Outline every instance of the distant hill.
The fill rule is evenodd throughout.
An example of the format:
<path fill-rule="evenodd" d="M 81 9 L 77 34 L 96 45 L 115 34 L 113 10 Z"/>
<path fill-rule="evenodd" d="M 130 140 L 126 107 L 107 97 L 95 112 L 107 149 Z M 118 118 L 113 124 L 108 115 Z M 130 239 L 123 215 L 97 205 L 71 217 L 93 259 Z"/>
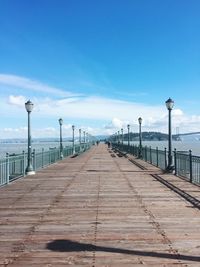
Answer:
<path fill-rule="evenodd" d="M 168 134 L 163 133 L 159 132 L 149 132 L 145 131 L 147 132 L 142 132 L 142 140 L 145 141 L 164 141 L 168 140 Z M 133 141 L 138 141 L 139 139 L 139 133 L 132 133 L 131 131 L 130 136 L 130 140 Z M 124 141 L 128 141 L 128 134 L 124 134 Z M 110 137 L 113 138 L 113 137 L 114 136 Z"/>

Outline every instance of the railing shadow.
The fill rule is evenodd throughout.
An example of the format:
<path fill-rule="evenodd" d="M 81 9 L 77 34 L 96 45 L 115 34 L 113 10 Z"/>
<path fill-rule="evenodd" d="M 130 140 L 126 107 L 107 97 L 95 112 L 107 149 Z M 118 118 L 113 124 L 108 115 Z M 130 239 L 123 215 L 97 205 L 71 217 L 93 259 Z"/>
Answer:
<path fill-rule="evenodd" d="M 116 253 L 131 255 L 137 255 L 137 256 L 162 258 L 178 260 L 200 262 L 200 256 L 194 256 L 179 254 L 174 254 L 158 252 L 146 251 L 133 250 L 117 248 L 108 247 L 92 245 L 93 244 L 82 243 L 74 241 L 62 239 L 60 240 L 55 240 L 47 244 L 46 248 L 49 250 L 60 252 L 69 252 L 94 251 Z"/>
<path fill-rule="evenodd" d="M 156 174 L 152 174 L 152 178 L 153 177 L 158 181 L 160 182 L 179 195 L 189 202 L 196 208 L 200 209 L 200 200 L 194 197 L 186 192 L 180 188 L 179 188 L 173 184 L 168 181 L 164 179 L 160 176 Z"/>

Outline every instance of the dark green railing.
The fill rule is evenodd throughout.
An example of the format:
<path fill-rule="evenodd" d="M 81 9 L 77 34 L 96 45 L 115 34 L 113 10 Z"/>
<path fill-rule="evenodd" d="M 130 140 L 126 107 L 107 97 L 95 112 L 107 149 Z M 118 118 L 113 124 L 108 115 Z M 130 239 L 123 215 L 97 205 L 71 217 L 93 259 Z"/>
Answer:
<path fill-rule="evenodd" d="M 200 186 L 200 157 L 192 155 L 192 151 L 176 151 L 176 148 L 173 152 L 173 156 L 174 172 L 175 175 L 182 177 L 192 183 L 199 184 Z M 142 156 L 141 159 L 158 167 L 163 170 L 166 170 L 168 161 L 168 152 L 166 149 L 162 150 L 157 149 L 159 148 L 153 149 L 150 147 L 144 146 L 146 147 L 142 147 L 142 151 L 141 152 Z M 136 157 L 139 157 L 139 146 L 135 145 L 120 144 L 116 143 L 112 143 L 112 147 L 122 152 L 123 153 L 127 153 L 131 154 Z"/>
<path fill-rule="evenodd" d="M 22 154 L 7 154 L 5 158 L 0 159 L 0 186 L 7 184 L 12 181 L 21 177 L 25 176 L 25 171 L 27 164 L 27 153 L 23 152 Z M 41 169 L 58 161 L 61 160 L 60 153 L 60 149 L 58 148 L 51 148 L 45 152 L 43 148 L 41 152 L 36 152 L 34 149 L 32 155 L 33 167 L 34 171 Z M 92 143 L 85 143 L 81 144 L 76 144 L 74 150 L 76 155 L 84 152 L 89 149 L 92 145 Z M 68 146 L 63 148 L 63 158 L 73 155 L 73 148 L 72 146 Z"/>

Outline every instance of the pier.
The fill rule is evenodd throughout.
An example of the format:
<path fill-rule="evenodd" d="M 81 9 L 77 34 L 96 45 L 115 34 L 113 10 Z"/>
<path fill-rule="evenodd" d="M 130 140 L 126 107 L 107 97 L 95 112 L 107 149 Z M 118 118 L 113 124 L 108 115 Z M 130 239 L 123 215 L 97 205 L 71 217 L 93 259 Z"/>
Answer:
<path fill-rule="evenodd" d="M 113 267 L 129 267 L 136 266 L 169 267 L 174 266 L 189 267 L 200 266 L 200 187 L 171 174 L 165 174 L 158 168 L 142 160 L 128 154 L 123 155 L 101 143 L 78 156 L 66 158 L 38 171 L 35 175 L 24 177 L 0 188 L 0 266 L 25 267 L 58 267 L 62 266 Z"/>

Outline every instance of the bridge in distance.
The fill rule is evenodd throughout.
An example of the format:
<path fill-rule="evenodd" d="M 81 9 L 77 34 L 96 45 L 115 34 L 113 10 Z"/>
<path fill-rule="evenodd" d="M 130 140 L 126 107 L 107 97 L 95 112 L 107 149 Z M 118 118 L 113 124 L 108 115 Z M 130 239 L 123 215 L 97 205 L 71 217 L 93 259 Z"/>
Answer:
<path fill-rule="evenodd" d="M 173 135 L 174 137 L 178 136 L 182 136 L 193 135 L 200 134 L 200 132 L 191 132 L 187 133 L 183 133 L 179 134 L 181 133 Z"/>
<path fill-rule="evenodd" d="M 181 137 L 186 136 L 199 135 L 200 135 L 200 132 L 190 132 L 188 133 L 184 133 L 174 134 L 173 137 L 174 138 L 178 140 L 179 139 L 181 139 Z"/>

